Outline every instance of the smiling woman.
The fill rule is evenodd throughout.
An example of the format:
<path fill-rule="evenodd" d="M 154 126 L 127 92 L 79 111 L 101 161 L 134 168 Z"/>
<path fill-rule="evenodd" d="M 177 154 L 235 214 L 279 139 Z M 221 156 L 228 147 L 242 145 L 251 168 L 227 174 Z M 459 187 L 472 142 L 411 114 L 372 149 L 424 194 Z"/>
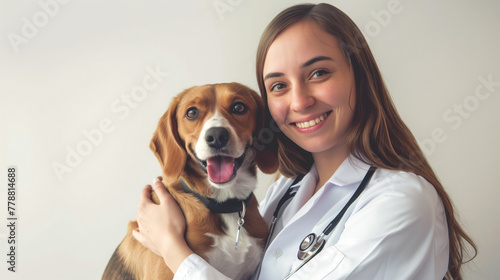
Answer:
<path fill-rule="evenodd" d="M 288 28 L 277 36 L 268 50 L 263 69 L 269 111 L 283 133 L 291 140 L 302 148 L 314 154 L 314 162 L 327 161 L 329 165 L 318 165 L 328 167 L 324 170 L 320 170 L 320 177 L 325 180 L 317 184 L 322 185 L 331 176 L 346 157 L 346 133 L 353 118 L 355 105 L 355 88 L 353 71 L 338 44 L 338 40 L 330 35 L 322 29 L 313 21 L 303 21 Z"/>
<path fill-rule="evenodd" d="M 335 176 L 345 163 L 345 158 L 351 161 L 358 160 L 366 164 L 393 171 L 402 171 L 421 176 L 437 195 L 443 206 L 446 219 L 438 221 L 446 232 L 437 233 L 433 238 L 442 242 L 438 247 L 449 247 L 449 255 L 426 256 L 416 260 L 415 265 L 422 265 L 427 257 L 435 261 L 427 262 L 432 268 L 419 268 L 411 278 L 418 279 L 442 279 L 445 275 L 449 279 L 462 279 L 460 267 L 466 260 L 466 243 L 471 245 L 475 256 L 476 246 L 457 222 L 451 200 L 431 168 L 412 134 L 402 120 L 392 102 L 374 58 L 363 35 L 354 22 L 340 10 L 328 4 L 298 5 L 281 12 L 269 25 L 262 36 L 257 53 L 257 75 L 260 91 L 269 110 L 269 114 L 278 124 L 284 133 L 278 136 L 278 155 L 280 162 L 280 172 L 286 176 L 295 177 L 316 168 L 318 177 L 314 193 Z M 326 125 L 301 128 L 297 126 L 297 122 L 306 122 L 330 112 L 334 112 L 320 123 Z M 382 275 L 366 273 L 373 279 L 392 278 L 406 278 L 393 271 Z M 418 215 L 415 211 L 424 206 L 417 206 L 408 215 Z M 316 62 L 318 56 L 333 59 L 322 59 L 323 64 Z M 406 243 L 410 237 L 402 235 L 400 241 Z M 395 238 L 389 241 L 393 247 L 397 242 Z M 397 191 L 404 191 L 405 186 L 398 186 Z M 333 115 L 344 120 L 331 120 Z M 332 85 L 328 90 L 320 91 L 328 85 Z M 336 123 L 327 129 L 326 123 Z M 340 237 L 337 247 L 343 247 Z M 435 217 L 421 217 L 432 221 Z M 366 263 L 364 273 L 370 270 Z M 382 260 L 373 262 L 380 266 Z M 350 231 L 346 227 L 343 236 Z M 400 256 L 401 261 L 409 256 Z M 279 59 L 283 54 L 287 59 Z M 353 245 L 349 250 L 355 252 Z M 447 263 L 447 271 L 443 267 Z M 395 199 L 394 206 L 399 202 Z"/>

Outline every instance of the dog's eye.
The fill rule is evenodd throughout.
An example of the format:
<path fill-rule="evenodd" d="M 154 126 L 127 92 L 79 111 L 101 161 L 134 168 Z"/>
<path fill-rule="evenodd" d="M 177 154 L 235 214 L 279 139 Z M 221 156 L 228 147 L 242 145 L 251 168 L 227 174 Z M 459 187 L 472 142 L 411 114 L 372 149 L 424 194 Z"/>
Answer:
<path fill-rule="evenodd" d="M 190 120 L 194 120 L 198 118 L 200 114 L 198 108 L 194 107 L 190 107 L 186 112 L 186 118 Z"/>
<path fill-rule="evenodd" d="M 237 102 L 232 105 L 231 111 L 236 114 L 242 115 L 246 113 L 248 109 L 246 105 L 244 103 L 240 102 Z"/>

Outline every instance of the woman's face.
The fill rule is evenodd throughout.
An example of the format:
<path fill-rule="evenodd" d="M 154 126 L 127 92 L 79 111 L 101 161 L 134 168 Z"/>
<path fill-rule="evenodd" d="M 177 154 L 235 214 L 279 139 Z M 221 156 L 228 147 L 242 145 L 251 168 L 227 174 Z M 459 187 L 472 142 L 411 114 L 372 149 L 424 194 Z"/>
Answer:
<path fill-rule="evenodd" d="M 314 154 L 319 153 L 325 153 L 331 155 L 336 152 L 342 152 L 345 156 L 346 146 L 346 133 L 352 121 L 355 104 L 355 86 L 353 73 L 335 37 L 324 31 L 315 23 L 311 21 L 303 21 L 293 25 L 278 35 L 269 48 L 264 64 L 263 72 L 267 95 L 267 101 L 271 115 L 285 135 L 305 150 Z"/>

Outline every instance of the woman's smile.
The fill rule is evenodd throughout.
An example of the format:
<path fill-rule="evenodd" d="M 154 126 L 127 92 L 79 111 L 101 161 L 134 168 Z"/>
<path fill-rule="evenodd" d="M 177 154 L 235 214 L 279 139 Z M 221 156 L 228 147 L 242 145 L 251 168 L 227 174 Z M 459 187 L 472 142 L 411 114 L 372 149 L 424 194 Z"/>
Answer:
<path fill-rule="evenodd" d="M 320 115 L 319 117 L 313 117 L 308 120 L 302 121 L 298 121 L 291 124 L 295 125 L 301 132 L 308 132 L 311 130 L 305 130 L 311 128 L 318 129 L 328 117 L 332 111 L 330 111 Z"/>

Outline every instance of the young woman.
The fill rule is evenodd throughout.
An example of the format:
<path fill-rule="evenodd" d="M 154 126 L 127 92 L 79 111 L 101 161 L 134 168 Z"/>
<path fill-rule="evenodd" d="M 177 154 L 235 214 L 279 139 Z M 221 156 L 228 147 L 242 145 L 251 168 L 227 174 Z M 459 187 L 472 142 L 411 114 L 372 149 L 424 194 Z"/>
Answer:
<path fill-rule="evenodd" d="M 390 98 L 372 54 L 361 32 L 350 18 L 337 8 L 327 4 L 293 6 L 283 11 L 269 25 L 262 36 L 257 53 L 257 77 L 261 94 L 266 103 L 267 113 L 276 122 L 282 133 L 277 133 L 277 152 L 283 177 L 273 184 L 261 204 L 261 212 L 267 222 L 271 223 L 276 207 L 283 196 L 291 189 L 297 192 L 280 210 L 258 275 L 259 279 L 282 279 L 290 275 L 296 279 L 462 279 L 460 269 L 466 258 L 467 243 L 471 246 L 475 255 L 476 247 L 456 221 L 452 202 L 426 160 L 415 139 L 398 114 Z M 227 279 L 190 250 L 183 238 L 185 222 L 178 207 L 159 182 L 153 185 L 162 203 L 156 206 L 148 199 L 152 187 L 147 185 L 142 194 L 138 216 L 141 229 L 133 234 L 142 244 L 164 258 L 167 265 L 182 279 Z M 320 235 L 352 197 L 371 167 L 377 168 L 361 194 L 347 210 L 323 244 L 322 251 L 301 267 L 302 260 L 297 259 L 297 248 L 310 233 Z M 304 175 L 298 183 L 293 181 L 299 175 Z"/>

